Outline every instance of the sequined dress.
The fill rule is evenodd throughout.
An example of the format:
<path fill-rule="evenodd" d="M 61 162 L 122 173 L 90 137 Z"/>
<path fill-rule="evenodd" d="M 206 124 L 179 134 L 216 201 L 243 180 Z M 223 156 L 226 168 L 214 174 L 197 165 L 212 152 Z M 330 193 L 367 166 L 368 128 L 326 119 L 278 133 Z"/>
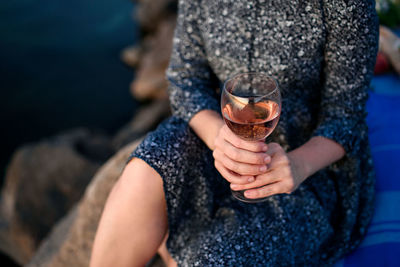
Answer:
<path fill-rule="evenodd" d="M 177 24 L 173 41 L 173 50 L 167 73 L 173 115 L 147 136 L 143 142 L 130 156 L 143 159 L 162 176 L 167 204 L 169 229 L 168 250 L 180 266 L 329 266 L 357 246 L 365 233 L 373 211 L 374 176 L 368 141 L 365 106 L 377 50 L 378 24 L 373 1 L 361 0 L 348 1 L 246 0 L 180 0 Z M 278 80 L 282 94 L 282 112 L 279 124 L 268 140 L 277 142 L 288 151 L 302 145 L 313 136 L 323 136 L 334 140 L 346 149 L 346 157 L 310 177 L 293 193 L 272 196 L 266 202 L 255 204 L 242 203 L 231 196 L 229 185 L 214 168 L 212 153 L 190 128 L 187 122 L 198 112 L 207 108 L 220 112 L 218 89 L 223 81 L 237 73 L 250 71 L 265 72 Z"/>

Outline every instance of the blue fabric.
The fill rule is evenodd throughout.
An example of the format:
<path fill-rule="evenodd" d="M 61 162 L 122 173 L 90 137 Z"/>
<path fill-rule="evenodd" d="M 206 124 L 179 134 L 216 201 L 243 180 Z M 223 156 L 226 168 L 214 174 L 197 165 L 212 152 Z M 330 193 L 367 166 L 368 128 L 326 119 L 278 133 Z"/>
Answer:
<path fill-rule="evenodd" d="M 374 216 L 370 225 L 366 236 L 358 249 L 336 264 L 335 267 L 356 267 L 383 266 L 396 267 L 400 266 L 400 160 L 400 78 L 393 74 L 374 77 L 372 82 L 373 92 L 370 92 L 370 97 L 367 104 L 367 108 L 368 114 L 367 121 L 369 128 L 369 136 L 374 164 L 376 173 L 376 206 Z"/>

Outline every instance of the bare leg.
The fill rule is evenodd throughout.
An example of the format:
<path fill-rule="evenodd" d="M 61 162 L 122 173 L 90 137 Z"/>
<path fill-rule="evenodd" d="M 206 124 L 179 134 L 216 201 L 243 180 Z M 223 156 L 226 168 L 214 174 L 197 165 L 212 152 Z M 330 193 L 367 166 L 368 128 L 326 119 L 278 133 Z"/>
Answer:
<path fill-rule="evenodd" d="M 142 160 L 135 158 L 126 167 L 120 178 L 114 186 L 107 200 L 99 225 L 94 243 L 90 265 L 92 267 L 112 266 L 125 267 L 144 266 L 154 255 L 162 242 L 167 231 L 167 220 L 166 205 L 162 180 L 158 173 Z"/>
<path fill-rule="evenodd" d="M 168 251 L 166 246 L 166 242 L 168 237 L 168 234 L 166 234 L 164 239 L 161 245 L 158 250 L 158 253 L 161 257 L 165 264 L 169 267 L 177 267 L 177 263 L 176 262 L 171 256 Z"/>

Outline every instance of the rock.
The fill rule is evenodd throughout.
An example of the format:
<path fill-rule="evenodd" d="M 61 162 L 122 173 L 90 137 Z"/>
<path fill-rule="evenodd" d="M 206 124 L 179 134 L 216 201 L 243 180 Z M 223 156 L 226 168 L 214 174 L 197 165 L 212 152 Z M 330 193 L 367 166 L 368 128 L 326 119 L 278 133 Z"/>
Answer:
<path fill-rule="evenodd" d="M 177 11 L 177 0 L 140 0 L 136 10 L 136 17 L 141 27 L 143 32 L 152 32 L 156 31 L 159 23 L 166 17 L 172 15 L 176 15 Z"/>
<path fill-rule="evenodd" d="M 156 125 L 163 119 L 170 115 L 170 110 L 169 101 L 166 99 L 161 99 L 155 101 L 149 105 L 140 108 L 130 122 L 120 130 L 115 136 L 112 141 L 112 146 L 115 151 L 119 150 L 120 148 L 146 134 L 148 131 L 153 130 Z"/>
<path fill-rule="evenodd" d="M 156 98 L 167 98 L 167 88 L 168 84 L 165 75 L 165 71 L 168 66 L 170 55 L 172 48 L 172 41 L 176 20 L 175 16 L 169 16 L 161 21 L 155 34 L 151 38 L 146 41 L 147 44 L 144 50 L 137 74 L 135 79 L 131 85 L 131 91 L 134 97 L 141 100 Z"/>
<path fill-rule="evenodd" d="M 177 10 L 177 0 L 136 0 L 138 4 L 136 9 L 137 13 L 135 15 L 139 23 L 142 37 L 139 45 L 126 48 L 122 51 L 121 56 L 122 60 L 129 66 L 137 68 L 136 75 L 130 87 L 132 94 L 137 100 L 158 99 L 163 99 L 167 98 L 167 88 L 168 84 L 165 75 L 165 71 L 168 65 L 172 46 L 172 39 L 175 26 Z"/>
<path fill-rule="evenodd" d="M 59 136 L 19 148 L 14 154 L 6 173 L 5 183 L 2 192 L 2 200 L 0 204 L 0 249 L 13 258 L 17 263 L 24 264 L 29 261 L 40 242 L 46 235 L 54 224 L 79 200 L 84 190 L 96 171 L 111 152 L 108 139 L 103 136 L 93 134 L 83 129 L 78 129 Z"/>
<path fill-rule="evenodd" d="M 143 52 L 143 48 L 141 45 L 138 45 L 134 46 L 130 46 L 124 49 L 123 50 L 121 53 L 121 60 L 127 65 L 133 68 L 139 65 L 142 56 L 141 56 Z"/>
<path fill-rule="evenodd" d="M 126 146 L 104 164 L 99 170 L 88 187 L 83 197 L 75 209 L 69 212 L 67 216 L 57 224 L 51 233 L 42 244 L 32 260 L 27 266 L 30 267 L 68 267 L 72 266 L 77 267 L 85 267 L 89 265 L 90 256 L 91 250 L 97 227 L 102 211 L 109 193 L 113 185 L 120 175 L 124 167 L 129 154 L 136 148 L 140 141 L 136 141 Z"/>

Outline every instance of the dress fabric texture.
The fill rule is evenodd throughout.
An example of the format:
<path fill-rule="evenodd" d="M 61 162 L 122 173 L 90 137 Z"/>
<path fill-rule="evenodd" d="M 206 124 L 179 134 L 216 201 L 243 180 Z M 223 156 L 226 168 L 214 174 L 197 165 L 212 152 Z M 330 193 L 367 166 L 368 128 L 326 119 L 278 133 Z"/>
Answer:
<path fill-rule="evenodd" d="M 143 159 L 159 173 L 163 180 L 168 212 L 169 236 L 167 243 L 168 250 L 180 266 L 329 266 L 356 247 L 364 235 L 373 212 L 374 176 L 368 141 L 365 107 L 377 49 L 378 37 L 378 24 L 373 1 L 361 0 L 350 1 L 254 0 L 201 0 L 197 1 L 181 0 L 179 4 L 177 25 L 173 42 L 173 50 L 167 74 L 173 115 L 145 138 L 131 156 Z M 190 128 L 188 122 L 198 111 L 209 109 L 221 112 L 219 103 L 221 83 L 235 74 L 250 71 L 262 72 L 277 78 L 282 94 L 282 113 L 277 127 L 266 142 L 278 142 L 286 151 L 299 147 L 313 136 L 322 136 L 334 140 L 346 149 L 345 158 L 309 177 L 294 193 L 270 196 L 266 202 L 254 204 L 242 203 L 231 196 L 229 185 L 214 167 L 212 153 Z"/>

